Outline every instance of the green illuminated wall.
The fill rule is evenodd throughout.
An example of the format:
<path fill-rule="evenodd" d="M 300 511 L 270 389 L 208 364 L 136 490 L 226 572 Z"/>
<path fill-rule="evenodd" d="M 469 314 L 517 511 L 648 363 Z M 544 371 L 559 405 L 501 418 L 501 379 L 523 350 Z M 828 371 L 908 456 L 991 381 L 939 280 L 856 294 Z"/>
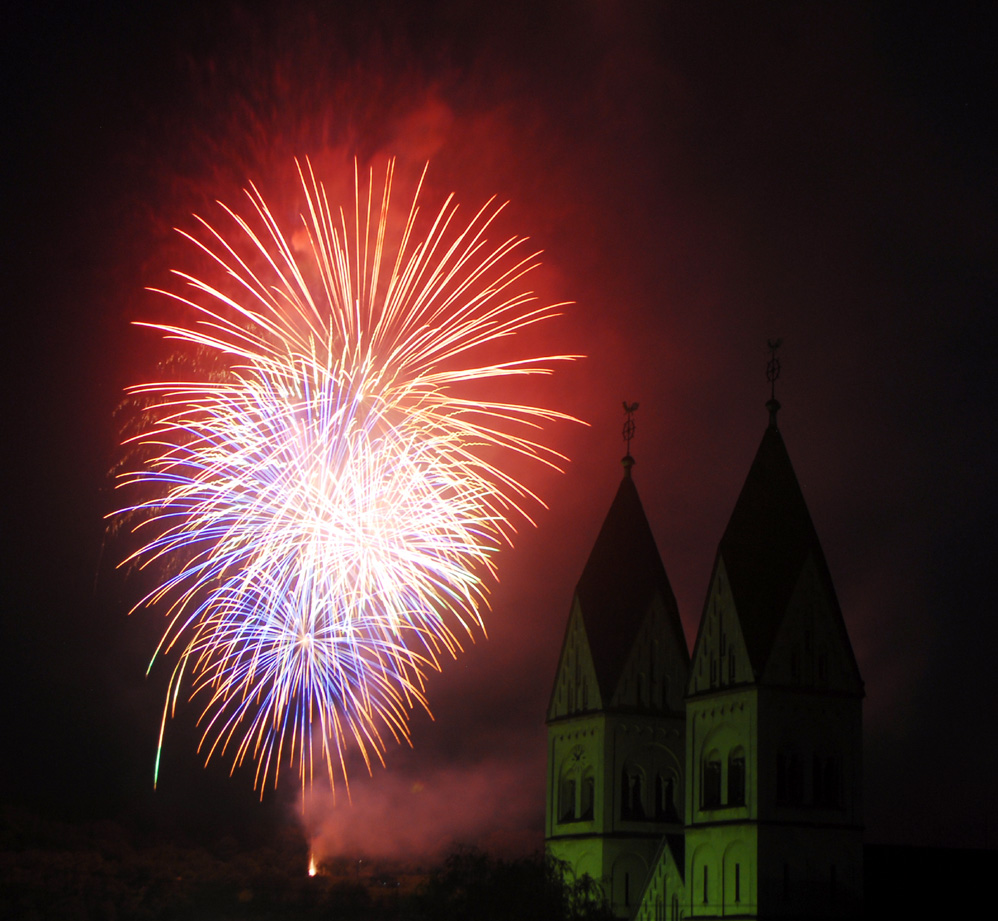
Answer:
<path fill-rule="evenodd" d="M 775 421 L 778 404 L 772 403 L 770 422 L 718 549 L 692 657 L 688 663 L 673 599 L 630 478 L 626 476 L 575 594 L 548 715 L 548 792 L 546 832 L 549 852 L 600 881 L 618 916 L 647 921 L 677 921 L 681 918 L 856 918 L 862 916 L 862 682 L 817 535 Z M 631 564 L 640 559 L 655 575 L 642 577 Z M 663 809 L 666 787 L 678 808 Z M 616 658 L 606 655 L 606 643 L 618 644 Z"/>
<path fill-rule="evenodd" d="M 688 669 L 688 654 L 673 595 L 628 470 L 601 530 L 574 597 L 548 712 L 547 844 L 550 854 L 569 863 L 577 875 L 587 873 L 600 882 L 617 915 L 630 918 L 635 912 L 664 834 L 682 835 L 685 794 L 685 688 Z"/>

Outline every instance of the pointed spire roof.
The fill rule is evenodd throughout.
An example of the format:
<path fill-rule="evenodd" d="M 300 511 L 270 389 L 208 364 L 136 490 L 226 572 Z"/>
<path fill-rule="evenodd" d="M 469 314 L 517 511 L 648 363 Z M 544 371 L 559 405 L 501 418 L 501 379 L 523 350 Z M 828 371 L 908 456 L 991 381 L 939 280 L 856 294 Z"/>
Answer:
<path fill-rule="evenodd" d="M 764 435 L 719 546 L 718 554 L 724 561 L 732 594 L 753 669 L 757 677 L 762 674 L 806 560 L 812 556 L 829 599 L 838 613 L 838 604 L 825 559 L 804 498 L 776 422 L 777 406 L 770 406 L 770 423 Z"/>
<path fill-rule="evenodd" d="M 609 701 L 617 685 L 638 631 L 656 595 L 660 596 L 674 625 L 678 625 L 678 614 L 673 593 L 630 472 L 629 456 L 625 461 L 625 473 L 576 588 L 576 592 L 603 699 Z M 685 653 L 685 638 L 681 643 Z"/>

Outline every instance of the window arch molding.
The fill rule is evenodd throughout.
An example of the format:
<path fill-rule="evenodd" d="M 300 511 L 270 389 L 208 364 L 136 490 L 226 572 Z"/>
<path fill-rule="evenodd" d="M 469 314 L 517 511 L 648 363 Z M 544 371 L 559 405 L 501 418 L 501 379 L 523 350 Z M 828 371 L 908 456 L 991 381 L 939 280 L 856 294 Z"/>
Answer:
<path fill-rule="evenodd" d="M 625 761 L 622 767 L 620 775 L 620 815 L 623 820 L 644 820 L 648 813 L 647 807 L 648 781 L 646 770 L 638 759 L 630 758 Z"/>
<path fill-rule="evenodd" d="M 645 741 L 624 750 L 625 755 L 620 763 L 616 779 L 619 815 L 623 820 L 653 822 L 680 821 L 682 817 L 685 766 L 674 750 L 662 741 Z M 671 809 L 668 803 L 671 796 Z"/>
<path fill-rule="evenodd" d="M 577 743 L 569 752 L 562 761 L 558 776 L 556 821 L 563 824 L 571 822 L 592 820 L 595 808 L 595 774 L 591 760 L 585 746 Z"/>
<path fill-rule="evenodd" d="M 704 756 L 701 766 L 701 802 L 702 808 L 707 809 L 719 808 L 722 804 L 721 798 L 723 767 L 722 753 L 716 748 L 711 748 Z"/>
<path fill-rule="evenodd" d="M 747 783 L 747 763 L 745 750 L 743 746 L 737 745 L 728 751 L 727 766 L 726 805 L 735 807 L 746 805 Z"/>
<path fill-rule="evenodd" d="M 747 770 L 748 766 L 747 747 L 743 739 L 743 731 L 727 723 L 722 723 L 705 734 L 699 745 L 699 756 L 696 763 L 700 786 L 697 800 L 703 810 L 745 805 L 748 787 Z M 732 774 L 734 774 L 734 787 L 732 783 Z M 740 792 L 740 796 L 731 796 Z"/>

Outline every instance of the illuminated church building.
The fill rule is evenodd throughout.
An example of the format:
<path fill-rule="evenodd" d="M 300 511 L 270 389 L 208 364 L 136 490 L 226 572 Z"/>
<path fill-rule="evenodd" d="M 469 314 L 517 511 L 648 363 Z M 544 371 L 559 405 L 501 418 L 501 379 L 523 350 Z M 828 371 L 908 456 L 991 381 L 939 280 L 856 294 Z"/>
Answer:
<path fill-rule="evenodd" d="M 575 590 L 549 707 L 546 840 L 549 853 L 600 882 L 617 916 L 645 921 L 675 921 L 680 918 L 852 918 L 862 913 L 861 712 L 863 685 L 817 534 L 777 425 L 778 402 L 769 401 L 770 420 L 719 545 L 691 659 L 673 594 L 631 475 L 632 458 L 624 457 L 624 476 Z"/>

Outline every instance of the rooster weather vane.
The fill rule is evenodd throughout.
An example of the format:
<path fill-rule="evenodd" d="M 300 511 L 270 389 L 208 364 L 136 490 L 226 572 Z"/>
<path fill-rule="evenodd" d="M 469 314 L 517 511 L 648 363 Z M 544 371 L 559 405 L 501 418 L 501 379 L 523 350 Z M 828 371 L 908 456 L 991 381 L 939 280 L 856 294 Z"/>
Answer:
<path fill-rule="evenodd" d="M 626 456 L 621 460 L 629 475 L 630 468 L 635 463 L 630 451 L 630 444 L 635 432 L 635 426 L 633 415 L 639 406 L 638 402 L 630 403 L 623 401 L 623 409 L 625 413 L 625 419 L 622 431 L 622 437 L 626 444 Z"/>
<path fill-rule="evenodd" d="M 782 338 L 767 340 L 767 345 L 770 351 L 770 355 L 767 365 L 766 377 L 771 386 L 771 396 L 766 405 L 770 413 L 770 427 L 777 428 L 777 413 L 780 408 L 780 404 L 775 397 L 775 382 L 780 377 L 781 365 L 777 353 L 782 344 Z"/>

